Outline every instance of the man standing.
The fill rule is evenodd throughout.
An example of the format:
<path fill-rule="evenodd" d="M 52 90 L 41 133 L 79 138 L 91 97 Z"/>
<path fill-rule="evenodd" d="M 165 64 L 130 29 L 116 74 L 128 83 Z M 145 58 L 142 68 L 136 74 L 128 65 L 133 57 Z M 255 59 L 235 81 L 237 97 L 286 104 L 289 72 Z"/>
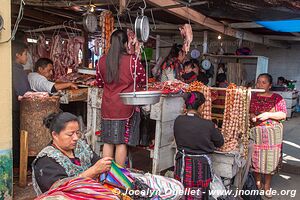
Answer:
<path fill-rule="evenodd" d="M 50 59 L 46 58 L 40 58 L 36 63 L 34 67 L 34 71 L 33 73 L 29 73 L 28 78 L 30 85 L 30 86 L 33 91 L 40 92 L 56 93 L 58 90 L 61 90 L 69 88 L 73 89 L 77 89 L 77 85 L 71 82 L 62 83 L 58 83 L 50 81 L 53 75 L 53 63 Z"/>

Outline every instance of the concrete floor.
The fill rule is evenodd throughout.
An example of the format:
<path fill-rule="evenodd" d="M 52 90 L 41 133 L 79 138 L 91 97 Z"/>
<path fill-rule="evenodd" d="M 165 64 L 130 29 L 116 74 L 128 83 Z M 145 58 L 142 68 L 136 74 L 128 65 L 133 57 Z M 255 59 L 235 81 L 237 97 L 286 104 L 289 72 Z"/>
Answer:
<path fill-rule="evenodd" d="M 274 176 L 272 180 L 272 189 L 276 190 L 278 194 L 278 195 L 273 196 L 272 200 L 299 200 L 300 198 L 300 183 L 299 185 L 300 179 L 300 175 L 293 174 L 289 173 L 280 172 L 280 173 Z M 286 194 L 288 192 L 289 195 L 283 195 L 281 194 Z M 266 199 L 268 198 L 263 198 Z"/>
<path fill-rule="evenodd" d="M 300 199 L 300 142 L 300 113 L 297 114 L 291 119 L 285 122 L 284 123 L 284 130 L 283 153 L 283 167 L 280 173 L 275 175 L 272 180 L 272 188 L 278 192 L 288 192 L 283 190 L 295 190 L 299 193 L 294 194 L 295 191 L 289 191 L 289 195 L 279 195 L 273 196 L 272 200 L 281 200 Z M 152 164 L 147 151 L 139 150 L 134 157 L 133 155 L 134 161 L 133 159 L 134 168 L 140 169 L 146 171 L 150 171 Z M 35 195 L 32 186 L 31 182 L 31 178 L 28 178 L 30 184 L 25 188 L 21 188 L 14 184 L 14 199 L 21 200 L 29 200 L 34 199 Z M 13 183 L 17 183 L 16 179 Z M 264 196 L 263 199 L 267 199 Z"/>
<path fill-rule="evenodd" d="M 35 198 L 36 196 L 36 195 L 32 186 L 32 184 L 31 177 L 28 177 L 28 186 L 24 188 L 19 187 L 18 184 L 17 179 L 14 180 L 13 189 L 13 199 L 18 200 L 31 200 Z"/>
<path fill-rule="evenodd" d="M 292 118 L 284 122 L 283 145 L 283 165 L 280 173 L 275 175 L 272 180 L 272 188 L 278 192 L 284 193 L 288 190 L 295 190 L 293 191 L 289 191 L 289 194 L 296 192 L 295 196 L 293 195 L 280 195 L 280 194 L 273 196 L 272 200 L 281 200 L 300 199 L 300 183 L 299 185 L 300 179 L 300 113 L 295 113 Z M 281 191 L 285 189 L 286 191 Z"/>
<path fill-rule="evenodd" d="M 300 175 L 300 113 L 295 113 L 294 117 L 291 119 L 284 122 L 283 149 L 283 164 L 284 162 L 283 171 L 284 171 L 288 173 L 296 173 Z"/>

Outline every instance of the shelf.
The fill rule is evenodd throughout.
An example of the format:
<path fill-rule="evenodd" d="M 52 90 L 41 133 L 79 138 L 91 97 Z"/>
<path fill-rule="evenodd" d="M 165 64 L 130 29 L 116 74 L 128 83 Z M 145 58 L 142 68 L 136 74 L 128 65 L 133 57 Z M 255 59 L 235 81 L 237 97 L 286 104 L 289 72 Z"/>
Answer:
<path fill-rule="evenodd" d="M 79 68 L 78 71 L 79 73 L 92 75 L 96 75 L 96 70 L 94 69 L 83 68 Z"/>
<path fill-rule="evenodd" d="M 249 55 L 250 56 L 244 55 L 219 55 L 209 54 L 205 54 L 203 55 L 209 57 L 222 58 L 226 58 L 241 59 L 251 59 L 266 58 L 266 59 L 268 58 L 263 56 Z"/>

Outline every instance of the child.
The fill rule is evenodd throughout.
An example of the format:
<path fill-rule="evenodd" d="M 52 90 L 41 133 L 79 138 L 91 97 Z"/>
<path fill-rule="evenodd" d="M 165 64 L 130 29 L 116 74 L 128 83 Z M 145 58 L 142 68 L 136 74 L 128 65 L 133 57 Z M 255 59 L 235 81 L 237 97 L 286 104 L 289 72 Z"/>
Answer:
<path fill-rule="evenodd" d="M 184 82 L 189 84 L 190 83 L 197 80 L 197 75 L 194 71 L 193 69 L 195 68 L 194 64 L 190 61 L 188 61 L 184 63 L 184 74 L 183 72 L 182 77 L 184 81 Z"/>
<path fill-rule="evenodd" d="M 28 81 L 27 74 L 24 70 L 23 67 L 27 62 L 28 59 L 27 54 L 27 46 L 23 43 L 19 41 L 14 41 L 12 45 L 12 57 L 13 61 L 12 72 L 13 100 L 12 98 L 13 102 L 12 109 L 13 107 L 13 145 L 14 167 L 18 167 L 19 163 L 19 149 L 20 143 L 19 139 L 20 137 L 19 133 L 20 121 L 19 116 L 20 118 L 20 107 L 18 99 L 18 96 L 22 96 L 23 95 L 28 91 L 30 91 L 30 86 Z"/>

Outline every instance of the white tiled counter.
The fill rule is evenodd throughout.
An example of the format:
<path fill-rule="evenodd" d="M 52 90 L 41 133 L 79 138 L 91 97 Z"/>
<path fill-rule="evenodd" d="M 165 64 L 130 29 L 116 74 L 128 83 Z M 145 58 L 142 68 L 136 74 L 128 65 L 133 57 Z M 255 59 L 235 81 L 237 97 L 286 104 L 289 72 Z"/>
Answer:
<path fill-rule="evenodd" d="M 299 97 L 298 95 L 298 91 L 296 90 L 292 91 L 274 91 L 274 93 L 280 94 L 284 99 L 286 101 L 287 111 L 287 117 L 290 118 L 292 117 L 293 112 L 297 111 L 296 110 L 297 101 Z"/>

